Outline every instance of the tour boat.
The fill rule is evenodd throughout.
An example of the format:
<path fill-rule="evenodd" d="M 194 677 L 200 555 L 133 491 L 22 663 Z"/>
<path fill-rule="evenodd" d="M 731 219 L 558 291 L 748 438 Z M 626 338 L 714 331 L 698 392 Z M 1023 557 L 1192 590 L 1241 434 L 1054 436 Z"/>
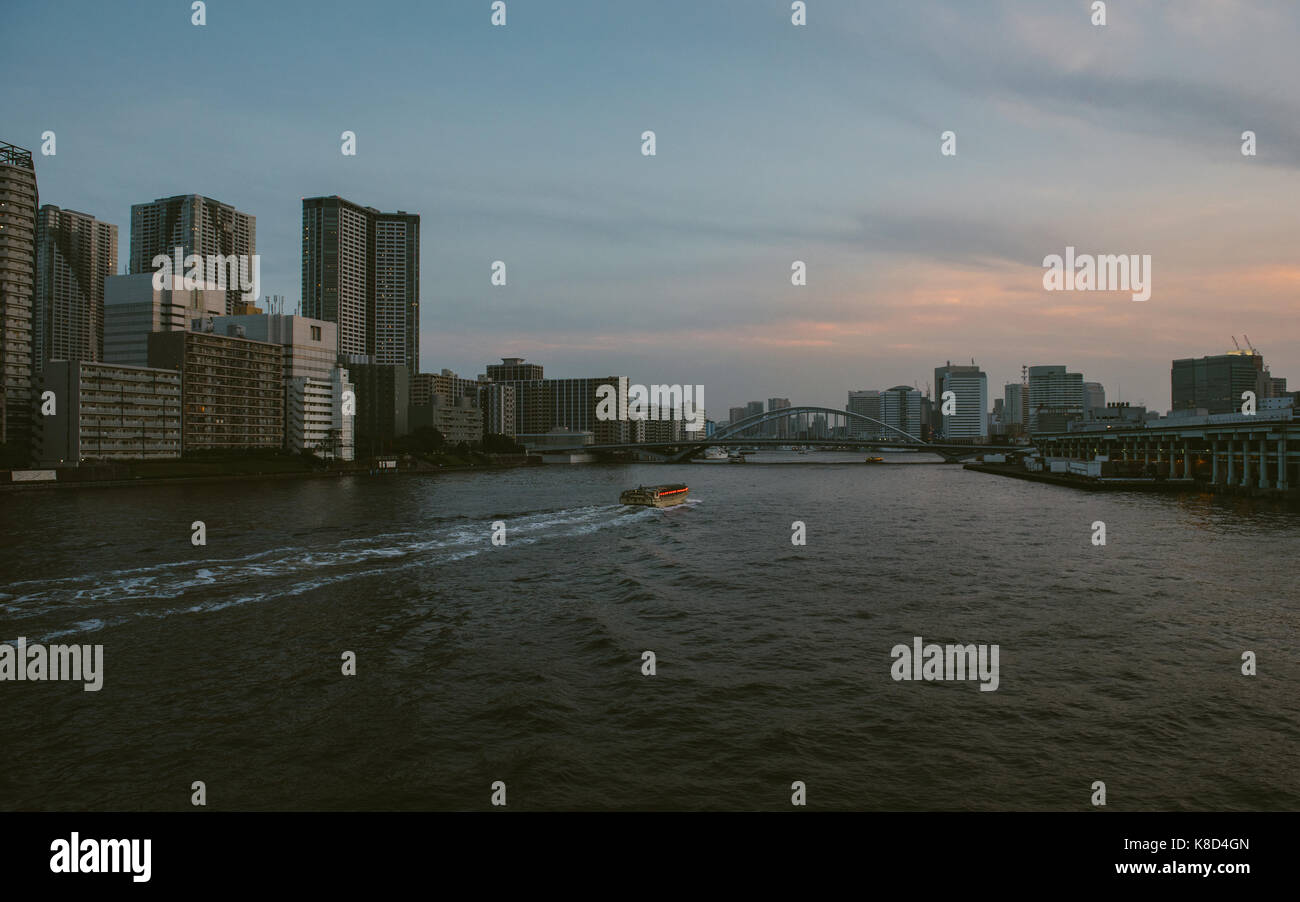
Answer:
<path fill-rule="evenodd" d="M 867 463 L 879 463 L 883 462 L 884 458 L 877 456 L 872 457 L 867 457 L 865 461 Z"/>
<path fill-rule="evenodd" d="M 728 461 L 728 452 L 723 448 L 714 446 L 706 449 L 701 457 L 693 459 L 697 462 L 714 463 L 724 463 Z"/>
<path fill-rule="evenodd" d="M 689 490 L 686 484 L 667 484 L 654 486 L 642 486 L 622 492 L 619 499 L 621 504 L 650 506 L 660 508 L 671 506 L 685 502 Z"/>

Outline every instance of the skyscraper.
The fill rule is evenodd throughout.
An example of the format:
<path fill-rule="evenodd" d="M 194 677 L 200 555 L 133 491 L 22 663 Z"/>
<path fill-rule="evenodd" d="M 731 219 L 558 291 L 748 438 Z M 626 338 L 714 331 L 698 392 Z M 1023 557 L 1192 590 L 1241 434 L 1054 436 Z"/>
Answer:
<path fill-rule="evenodd" d="M 1242 394 L 1246 391 L 1255 392 L 1257 399 L 1266 397 L 1268 384 L 1262 355 L 1252 349 L 1211 356 L 1173 360 L 1171 367 L 1172 410 L 1205 409 L 1211 414 L 1239 412 L 1243 403 Z"/>
<path fill-rule="evenodd" d="M 882 419 L 881 412 L 881 393 L 876 390 L 849 390 L 848 395 L 848 401 L 845 408 L 847 412 L 858 414 L 878 421 Z M 877 438 L 880 431 L 879 426 L 858 421 L 851 421 L 848 425 L 849 435 L 856 437 Z"/>
<path fill-rule="evenodd" d="M 1020 383 L 1007 383 L 1004 387 L 1003 422 L 1008 434 L 1018 434 L 1023 433 L 1026 427 L 1027 411 L 1027 394 L 1024 386 Z"/>
<path fill-rule="evenodd" d="M 404 365 L 412 375 L 419 372 L 419 215 L 403 212 L 383 213 L 373 207 L 364 207 L 337 196 L 303 198 L 303 259 L 302 282 L 303 315 L 338 324 L 339 355 L 365 355 L 381 366 Z"/>
<path fill-rule="evenodd" d="M 52 359 L 98 362 L 103 360 L 104 316 L 104 284 L 106 278 L 115 274 L 117 266 L 117 226 L 99 221 L 90 215 L 47 204 L 40 208 L 37 220 L 37 261 L 34 320 L 34 372 L 39 375 L 46 361 Z"/>
<path fill-rule="evenodd" d="M 880 437 L 887 440 L 891 438 L 903 441 L 907 440 L 899 431 L 921 438 L 921 394 L 919 390 L 907 385 L 899 385 L 880 393 L 879 397 L 880 419 L 891 429 L 880 429 Z"/>
<path fill-rule="evenodd" d="M 766 423 L 764 431 L 768 436 L 783 438 L 788 434 L 790 422 L 787 418 Z M 768 412 L 791 408 L 791 404 L 789 398 L 769 398 L 768 403 Z"/>
<path fill-rule="evenodd" d="M 1105 390 L 1101 383 L 1095 382 L 1083 382 L 1084 402 L 1084 410 L 1090 410 L 1096 408 L 1105 408 L 1106 404 L 1105 397 Z"/>
<path fill-rule="evenodd" d="M 1037 431 L 1040 410 L 1047 409 L 1058 418 L 1082 418 L 1084 407 L 1084 390 L 1082 373 L 1067 373 L 1065 365 L 1043 365 L 1028 367 L 1029 398 L 1029 432 Z"/>
<path fill-rule="evenodd" d="M 256 253 L 256 218 L 219 201 L 201 195 L 178 195 L 132 206 L 129 274 L 154 273 L 154 257 L 161 255 L 171 257 L 177 247 L 181 248 L 182 260 L 192 254 L 206 258 L 218 256 L 242 256 L 250 258 Z M 227 300 L 225 313 L 232 314 L 243 304 L 241 287 L 226 285 Z"/>
<path fill-rule="evenodd" d="M 983 439 L 988 437 L 988 417 L 987 376 L 975 365 L 952 365 L 949 360 L 946 365 L 935 370 L 935 403 L 938 407 L 943 437 L 950 440 L 961 438 Z M 954 393 L 955 406 L 952 413 L 946 414 L 942 411 L 946 408 L 944 393 L 949 391 Z"/>
<path fill-rule="evenodd" d="M 36 261 L 36 217 L 38 206 L 37 181 L 31 152 L 7 143 L 0 143 L 0 444 L 10 444 L 26 455 L 31 438 L 33 339 L 33 304 Z"/>

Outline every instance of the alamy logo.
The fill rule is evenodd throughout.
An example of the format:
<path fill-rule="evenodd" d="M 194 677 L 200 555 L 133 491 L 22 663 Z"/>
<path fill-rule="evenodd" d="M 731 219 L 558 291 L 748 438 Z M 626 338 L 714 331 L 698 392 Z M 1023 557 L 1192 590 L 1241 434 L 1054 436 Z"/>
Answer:
<path fill-rule="evenodd" d="M 100 691 L 103 681 L 103 645 L 56 645 L 46 646 L 36 643 L 29 645 L 24 637 L 19 637 L 15 645 L 0 642 L 0 680 L 31 681 L 85 681 L 84 691 Z"/>
<path fill-rule="evenodd" d="M 172 256 L 159 254 L 150 263 L 155 269 L 153 284 L 154 290 L 192 290 L 204 288 L 215 288 L 220 290 L 239 289 L 245 303 L 254 303 L 260 295 L 260 255 L 203 255 L 193 254 L 183 257 L 183 247 L 174 247 Z"/>
<path fill-rule="evenodd" d="M 1043 266 L 1047 269 L 1043 277 L 1043 287 L 1048 291 L 1059 290 L 1130 291 L 1133 301 L 1147 301 L 1151 295 L 1151 255 L 1076 255 L 1074 246 L 1067 246 L 1064 257 L 1054 254 L 1044 257 Z"/>
<path fill-rule="evenodd" d="M 891 676 L 896 681 L 906 680 L 945 681 L 980 679 L 980 691 L 996 691 L 999 685 L 999 645 L 923 645 L 922 637 L 915 636 L 911 647 L 901 644 L 894 646 L 890 655 L 895 659 L 891 669 Z"/>
<path fill-rule="evenodd" d="M 695 432 L 704 427 L 703 385 L 629 385 L 627 377 L 620 377 L 617 387 L 608 383 L 598 386 L 596 416 L 599 421 L 632 420 L 684 420 L 684 431 Z"/>
<path fill-rule="evenodd" d="M 139 883 L 148 882 L 151 877 L 151 840 L 125 839 L 80 839 L 78 832 L 72 832 L 70 839 L 57 839 L 51 843 L 50 849 L 53 853 L 50 862 L 50 870 L 54 873 L 132 873 L 133 881 Z"/>

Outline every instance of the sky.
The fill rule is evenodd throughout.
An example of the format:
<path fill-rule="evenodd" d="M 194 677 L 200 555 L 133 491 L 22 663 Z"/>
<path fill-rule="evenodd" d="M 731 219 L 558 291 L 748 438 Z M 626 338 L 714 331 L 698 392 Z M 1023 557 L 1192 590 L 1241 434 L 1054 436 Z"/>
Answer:
<path fill-rule="evenodd" d="M 503 356 L 525 357 L 556 377 L 627 375 L 634 382 L 703 384 L 709 416 L 768 397 L 842 409 L 848 390 L 929 384 L 937 365 L 975 361 L 989 374 L 990 404 L 1026 365 L 1062 364 L 1105 386 L 1107 398 L 1168 409 L 1170 360 L 1225 352 L 1246 333 L 1274 372 L 1300 388 L 1300 264 L 1295 243 L 1300 217 L 1300 5 L 1288 0 L 1109 1 L 1104 26 L 1092 25 L 1091 0 L 807 1 L 807 25 L 792 26 L 789 0 L 589 2 L 506 0 L 506 26 L 492 27 L 490 0 L 311 2 L 209 0 L 205 26 L 194 26 L 188 0 L 53 3 L 5 0 L 0 77 L 0 140 L 38 151 L 43 131 L 56 132 L 56 155 L 35 157 L 41 200 L 119 225 L 119 269 L 128 261 L 130 205 L 177 194 L 204 194 L 256 216 L 263 294 L 283 294 L 292 313 L 301 297 L 301 198 L 336 194 L 366 206 L 421 213 L 421 369 L 473 376 Z M 1045 291 L 1043 259 L 1070 246 L 1079 253 L 1151 255 L 1151 299 L 1136 303 L 1129 292 Z M 506 262 L 507 285 L 490 284 L 494 260 Z M 790 284 L 794 260 L 807 264 L 807 285 Z M 356 156 L 341 154 L 342 131 L 356 133 Z M 1256 132 L 1257 155 L 1241 154 L 1244 130 Z M 941 154 L 942 132 L 955 132 L 956 155 Z M 655 131 L 656 155 L 642 155 L 643 131 Z"/>

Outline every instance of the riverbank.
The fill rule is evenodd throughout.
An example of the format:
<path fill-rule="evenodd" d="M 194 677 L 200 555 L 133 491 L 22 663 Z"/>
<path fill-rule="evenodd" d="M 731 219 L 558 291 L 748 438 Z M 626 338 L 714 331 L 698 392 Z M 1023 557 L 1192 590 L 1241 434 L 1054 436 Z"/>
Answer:
<path fill-rule="evenodd" d="M 1018 465 L 1007 464 L 968 463 L 963 465 L 964 469 L 1001 476 L 1091 491 L 1138 491 L 1166 493 L 1198 490 L 1198 484 L 1191 479 L 1115 478 L 1100 478 L 1080 476 L 1070 474 L 1027 471 Z"/>
<path fill-rule="evenodd" d="M 1266 498 L 1300 504 L 1300 490 L 1267 488 L 1234 484 L 1214 484 L 1206 480 L 1175 478 L 1095 478 L 1066 474 L 1034 472 L 1009 464 L 967 463 L 964 469 L 1001 476 L 1090 491 L 1132 491 L 1156 493 L 1190 493 L 1252 498 Z"/>
<path fill-rule="evenodd" d="M 13 481 L 11 472 L 3 472 L 0 493 L 46 490 L 61 490 L 239 482 L 263 480 L 323 479 L 361 476 L 370 478 L 480 471 L 495 471 L 538 465 L 526 455 L 499 455 L 485 462 L 465 462 L 462 458 L 446 457 L 444 463 L 423 459 L 413 459 L 394 469 L 379 470 L 370 465 L 316 467 L 292 457 L 276 457 L 261 459 L 147 461 L 113 466 L 108 474 L 96 475 L 90 471 L 67 468 L 51 471 L 57 478 Z"/>

